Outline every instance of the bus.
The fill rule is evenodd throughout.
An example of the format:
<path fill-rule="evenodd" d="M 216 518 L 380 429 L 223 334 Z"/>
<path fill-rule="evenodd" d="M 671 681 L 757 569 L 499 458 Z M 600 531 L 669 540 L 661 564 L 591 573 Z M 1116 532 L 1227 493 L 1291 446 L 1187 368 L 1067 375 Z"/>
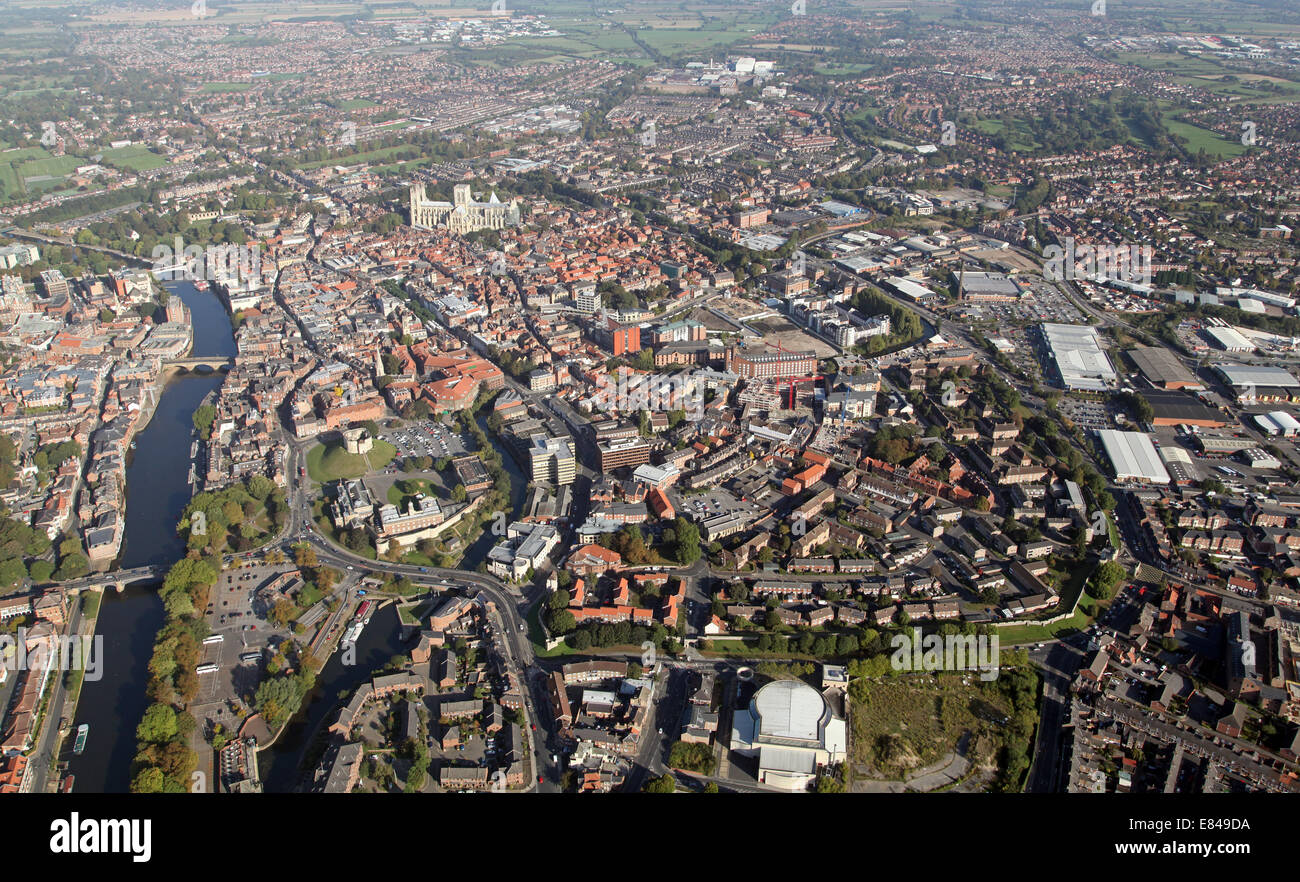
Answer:
<path fill-rule="evenodd" d="M 262 654 L 261 652 L 248 652 L 240 655 L 239 658 L 240 662 L 245 663 L 255 663 L 261 660 Z"/>
<path fill-rule="evenodd" d="M 220 634 L 213 634 L 203 639 L 203 644 L 208 645 L 224 642 L 224 635 Z"/>
<path fill-rule="evenodd" d="M 219 668 L 219 665 L 215 663 L 207 663 L 196 666 L 196 673 L 201 674 L 218 672 Z"/>

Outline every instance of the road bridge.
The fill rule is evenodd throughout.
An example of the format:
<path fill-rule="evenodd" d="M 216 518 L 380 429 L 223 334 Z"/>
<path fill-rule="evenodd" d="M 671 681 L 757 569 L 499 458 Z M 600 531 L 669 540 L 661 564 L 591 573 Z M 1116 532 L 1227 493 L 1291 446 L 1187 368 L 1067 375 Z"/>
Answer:
<path fill-rule="evenodd" d="M 201 356 L 171 359 L 165 362 L 165 366 L 182 368 L 192 371 L 205 368 L 211 371 L 222 370 L 229 370 L 234 364 L 234 356 Z"/>

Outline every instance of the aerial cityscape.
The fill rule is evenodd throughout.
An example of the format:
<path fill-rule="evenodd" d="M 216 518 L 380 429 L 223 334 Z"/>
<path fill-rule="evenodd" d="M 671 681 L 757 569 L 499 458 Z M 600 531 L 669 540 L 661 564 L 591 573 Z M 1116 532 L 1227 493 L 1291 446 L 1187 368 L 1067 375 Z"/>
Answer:
<path fill-rule="evenodd" d="M 11 0 L 0 17 L 0 793 L 711 793 L 1224 794 L 1300 792 L 1300 71 L 1300 7 L 1291 0 L 560 0 L 302 0 Z"/>

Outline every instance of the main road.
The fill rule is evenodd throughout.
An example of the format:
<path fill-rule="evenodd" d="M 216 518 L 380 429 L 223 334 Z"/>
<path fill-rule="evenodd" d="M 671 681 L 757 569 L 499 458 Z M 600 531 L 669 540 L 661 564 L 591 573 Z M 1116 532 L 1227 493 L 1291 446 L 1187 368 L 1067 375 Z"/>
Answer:
<path fill-rule="evenodd" d="M 309 490 L 310 483 L 305 477 L 307 444 L 290 441 L 286 473 L 289 484 L 288 497 L 290 513 L 278 540 L 290 546 L 305 542 L 313 549 L 319 562 L 344 570 L 366 570 L 402 576 L 427 587 L 445 587 L 448 582 L 466 584 L 491 601 L 500 620 L 498 624 L 509 665 L 519 674 L 532 747 L 534 773 L 543 775 L 547 780 L 540 785 L 534 780 L 530 788 L 541 791 L 558 790 L 559 771 L 549 760 L 546 741 L 547 730 L 538 711 L 539 697 L 545 697 L 535 677 L 533 646 L 527 636 L 527 625 L 520 607 L 527 601 L 520 592 L 490 575 L 450 568 L 428 567 L 370 559 L 335 544 L 319 532 L 311 517 L 312 495 Z M 259 552 L 249 552 L 241 557 L 251 557 Z"/>
<path fill-rule="evenodd" d="M 29 758 L 30 765 L 33 770 L 31 792 L 44 793 L 48 785 L 48 777 L 55 759 L 55 739 L 63 727 L 62 718 L 66 694 L 64 682 L 74 663 L 81 665 L 83 678 L 88 657 L 96 665 L 103 664 L 100 652 L 90 655 L 86 640 L 78 638 L 76 650 L 82 657 L 71 659 L 59 659 L 58 668 L 49 675 L 53 678 L 52 689 L 40 734 Z M 72 605 L 69 621 L 68 633 L 80 638 L 81 604 L 77 602 Z"/>

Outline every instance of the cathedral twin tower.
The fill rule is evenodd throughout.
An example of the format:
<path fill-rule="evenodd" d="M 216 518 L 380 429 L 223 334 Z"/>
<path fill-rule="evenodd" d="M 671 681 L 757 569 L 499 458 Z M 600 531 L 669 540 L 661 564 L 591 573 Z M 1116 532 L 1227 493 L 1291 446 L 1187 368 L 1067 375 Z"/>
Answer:
<path fill-rule="evenodd" d="M 493 191 L 487 203 L 473 200 L 470 184 L 458 184 L 453 187 L 453 202 L 427 199 L 425 183 L 412 183 L 410 190 L 410 222 L 413 227 L 424 229 L 446 229 L 455 233 L 466 233 L 484 229 L 502 229 L 507 226 L 517 226 L 520 222 L 520 212 L 517 200 L 513 200 L 509 203 L 502 203 Z"/>

